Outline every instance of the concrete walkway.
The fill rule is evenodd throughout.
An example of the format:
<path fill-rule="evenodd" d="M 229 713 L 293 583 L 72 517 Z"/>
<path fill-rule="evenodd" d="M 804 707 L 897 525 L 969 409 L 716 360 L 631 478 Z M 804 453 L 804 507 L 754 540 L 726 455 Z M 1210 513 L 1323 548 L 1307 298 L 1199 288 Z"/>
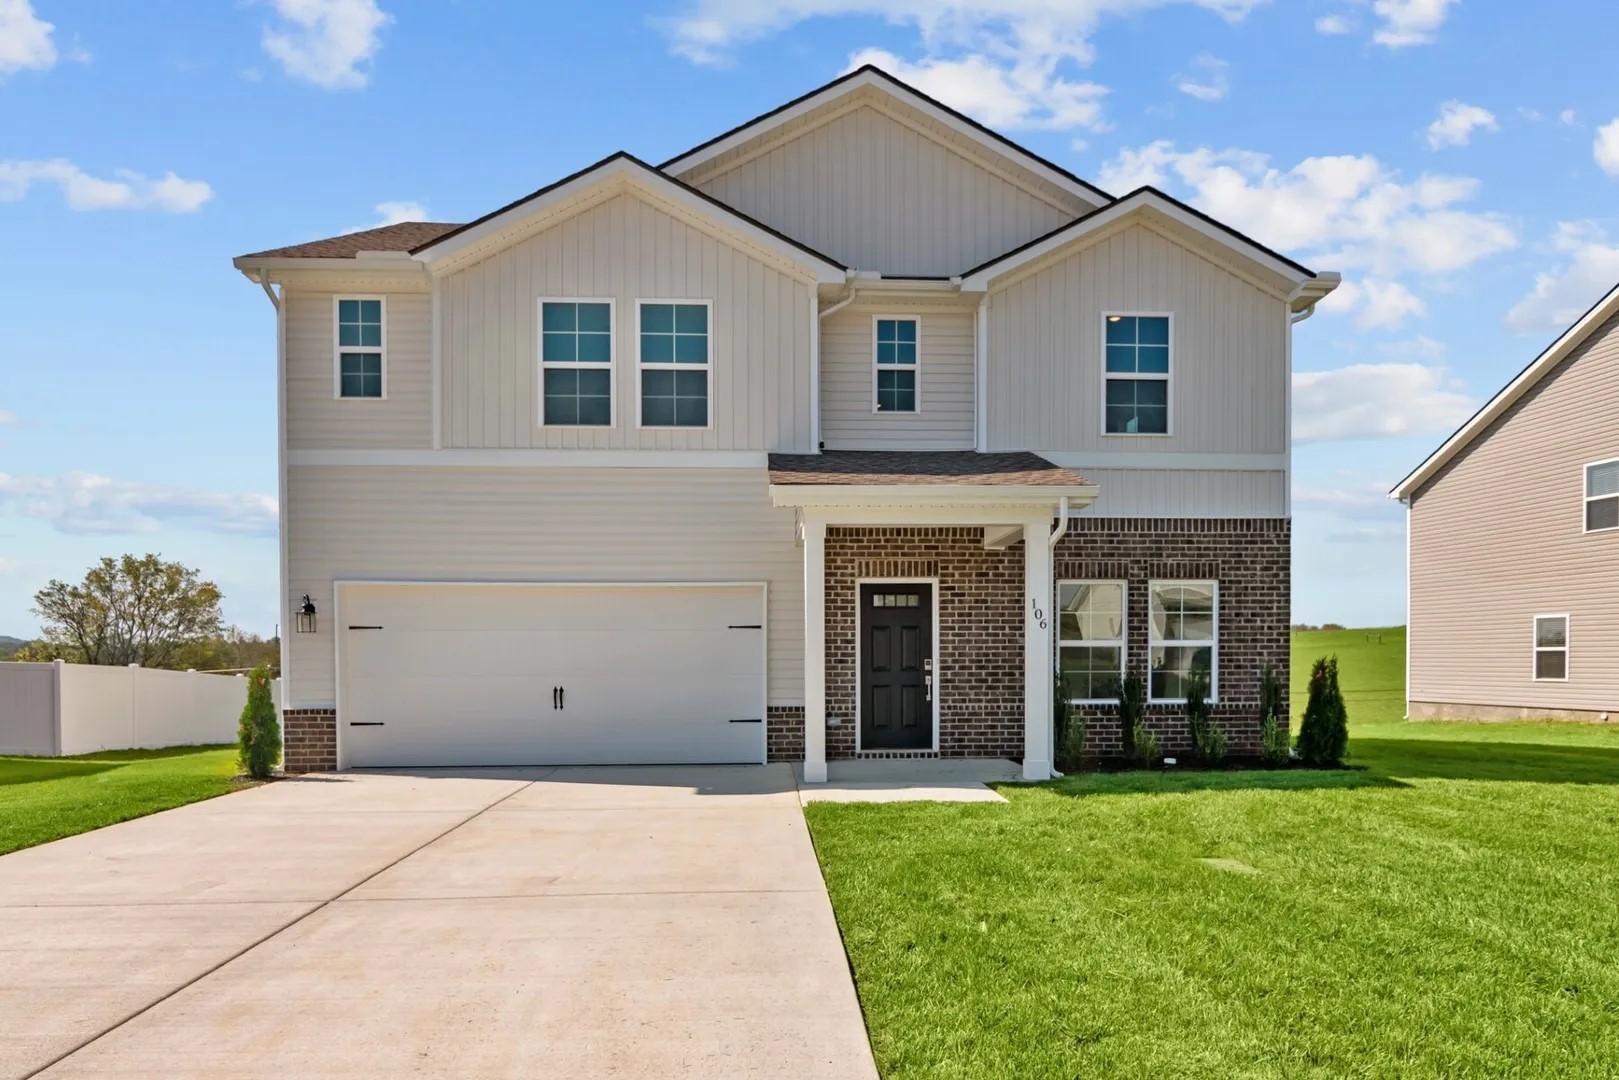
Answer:
<path fill-rule="evenodd" d="M 288 780 L 0 857 L 0 1076 L 297 1077 L 876 1077 L 858 1003 L 788 767 L 488 770 L 346 774 Z"/>

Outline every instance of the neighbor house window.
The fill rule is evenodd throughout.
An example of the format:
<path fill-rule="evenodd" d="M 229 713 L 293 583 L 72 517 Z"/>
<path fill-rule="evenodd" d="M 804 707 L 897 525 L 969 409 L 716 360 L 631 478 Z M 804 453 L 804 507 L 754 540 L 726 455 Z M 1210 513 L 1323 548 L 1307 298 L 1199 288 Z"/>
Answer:
<path fill-rule="evenodd" d="M 1149 630 L 1150 701 L 1184 701 L 1187 686 L 1194 673 L 1202 673 L 1209 681 L 1209 700 L 1215 700 L 1217 690 L 1217 583 L 1210 581 L 1154 581 L 1149 584 L 1150 617 Z"/>
<path fill-rule="evenodd" d="M 874 411 L 888 413 L 915 413 L 919 411 L 918 360 L 918 340 L 919 320 L 915 318 L 877 318 L 875 322 Z"/>
<path fill-rule="evenodd" d="M 1072 703 L 1100 703 L 1114 700 L 1124 668 L 1126 587 L 1122 581 L 1067 581 L 1058 584 L 1058 625 L 1059 668 Z"/>
<path fill-rule="evenodd" d="M 640 424 L 645 427 L 705 428 L 709 426 L 711 356 L 710 309 L 707 303 L 641 302 L 639 312 Z"/>
<path fill-rule="evenodd" d="M 384 300 L 380 298 L 337 298 L 336 303 L 336 396 L 340 398 L 379 399 L 385 397 L 384 358 Z"/>
<path fill-rule="evenodd" d="M 1585 466 L 1585 531 L 1599 531 L 1619 528 L 1619 459 Z"/>
<path fill-rule="evenodd" d="M 1138 315 L 1108 314 L 1104 320 L 1104 429 L 1107 434 L 1142 435 L 1163 435 L 1169 432 L 1170 320 L 1169 315 Z"/>
<path fill-rule="evenodd" d="M 544 300 L 540 301 L 542 424 L 549 426 L 610 426 L 613 422 L 612 395 L 613 346 L 612 341 L 612 303 L 604 300 Z"/>
<path fill-rule="evenodd" d="M 1535 680 L 1562 681 L 1568 678 L 1568 616 L 1564 615 L 1536 616 L 1534 623 L 1534 676 Z"/>

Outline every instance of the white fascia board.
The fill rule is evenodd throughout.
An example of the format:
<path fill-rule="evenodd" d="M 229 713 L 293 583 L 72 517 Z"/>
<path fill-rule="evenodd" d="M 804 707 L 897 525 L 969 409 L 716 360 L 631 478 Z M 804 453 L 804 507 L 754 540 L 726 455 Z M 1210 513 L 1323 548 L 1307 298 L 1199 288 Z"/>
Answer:
<path fill-rule="evenodd" d="M 352 449 L 301 449 L 289 451 L 289 465 L 300 467 L 429 467 L 492 468 L 590 468 L 765 469 L 769 463 L 766 452 L 705 450 L 583 449 L 522 449 L 514 448 L 466 449 Z"/>
<path fill-rule="evenodd" d="M 1094 485 L 1049 486 L 1029 485 L 917 484 L 770 484 L 772 504 L 781 507 L 869 509 L 879 514 L 892 512 L 902 519 L 908 509 L 936 508 L 997 510 L 1013 506 L 1028 508 L 1056 507 L 1066 495 L 1072 507 L 1081 507 L 1094 501 L 1101 489 Z"/>
<path fill-rule="evenodd" d="M 1406 500 L 1491 424 L 1502 415 L 1606 321 L 1619 311 L 1619 286 L 1616 286 L 1590 309 L 1493 398 L 1482 407 L 1430 456 L 1390 491 L 1389 498 Z"/>
<path fill-rule="evenodd" d="M 1292 312 L 1296 313 L 1312 307 L 1336 289 L 1341 283 L 1341 274 L 1335 272 L 1323 271 L 1317 273 L 1315 278 L 1306 281 L 1297 287 L 1289 299 L 1289 307 Z"/>
<path fill-rule="evenodd" d="M 261 272 L 271 273 L 273 282 L 278 272 L 306 270 L 328 270 L 355 273 L 393 273 L 407 276 L 414 281 L 426 280 L 422 265 L 404 253 L 367 253 L 354 258 L 334 257 L 302 258 L 281 256 L 265 257 L 242 256 L 232 259 L 232 265 L 257 284 Z"/>
<path fill-rule="evenodd" d="M 1035 449 L 1035 453 L 1054 464 L 1083 474 L 1086 469 L 1194 470 L 1203 471 L 1280 471 L 1289 467 L 1290 454 L 1183 452 L 1082 451 Z"/>

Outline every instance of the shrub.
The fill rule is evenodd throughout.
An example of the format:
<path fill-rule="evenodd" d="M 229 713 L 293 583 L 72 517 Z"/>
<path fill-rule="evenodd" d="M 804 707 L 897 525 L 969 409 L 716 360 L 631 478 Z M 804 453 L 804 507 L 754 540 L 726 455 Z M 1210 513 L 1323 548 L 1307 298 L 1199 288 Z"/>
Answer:
<path fill-rule="evenodd" d="M 1330 767 L 1340 765 L 1347 748 L 1347 714 L 1339 686 L 1337 658 L 1333 656 L 1320 658 L 1313 665 L 1309 683 L 1308 698 L 1298 742 L 1299 755 L 1305 763 L 1314 767 Z"/>
<path fill-rule="evenodd" d="M 1148 767 L 1155 764 L 1159 755 L 1157 738 L 1145 726 L 1145 684 L 1139 672 L 1131 667 L 1117 685 L 1118 708 L 1124 754 L 1128 760 L 1140 767 Z"/>
<path fill-rule="evenodd" d="M 1060 671 L 1056 675 L 1054 689 L 1054 725 L 1055 765 L 1061 771 L 1067 772 L 1082 766 L 1087 731 L 1083 715 L 1075 711 L 1071 703 L 1072 691 L 1065 673 Z"/>
<path fill-rule="evenodd" d="M 1194 759 L 1206 766 L 1217 766 L 1223 763 L 1227 753 L 1227 738 L 1214 724 L 1207 698 L 1209 686 L 1207 673 L 1195 670 L 1187 679 L 1185 691 L 1185 705 Z"/>
<path fill-rule="evenodd" d="M 282 743 L 280 730 L 272 695 L 269 663 L 261 662 L 247 677 L 248 689 L 246 703 L 240 717 L 238 735 L 239 751 L 238 764 L 247 774 L 256 779 L 267 779 L 281 756 Z"/>
<path fill-rule="evenodd" d="M 1288 720 L 1283 709 L 1281 684 L 1272 666 L 1266 664 L 1261 673 L 1259 693 L 1260 704 L 1261 756 L 1265 765 L 1279 767 L 1287 763 L 1291 756 L 1291 736 Z"/>

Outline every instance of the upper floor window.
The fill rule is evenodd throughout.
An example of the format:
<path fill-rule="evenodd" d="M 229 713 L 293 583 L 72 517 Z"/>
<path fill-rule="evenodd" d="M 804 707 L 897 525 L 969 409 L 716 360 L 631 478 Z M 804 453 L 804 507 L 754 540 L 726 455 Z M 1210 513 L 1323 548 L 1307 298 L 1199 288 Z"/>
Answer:
<path fill-rule="evenodd" d="M 1208 700 L 1215 700 L 1217 693 L 1217 583 L 1210 581 L 1154 581 L 1149 583 L 1150 618 L 1149 623 L 1149 700 L 1157 702 L 1184 702 L 1188 681 L 1197 673 L 1208 679 Z"/>
<path fill-rule="evenodd" d="M 1165 435 L 1169 433 L 1169 388 L 1171 357 L 1171 320 L 1168 314 L 1116 314 L 1105 315 L 1104 364 L 1104 432 L 1108 434 L 1137 435 Z"/>
<path fill-rule="evenodd" d="M 610 426 L 613 422 L 612 384 L 613 352 L 613 303 L 608 300 L 562 300 L 540 300 L 542 424 L 549 426 Z"/>
<path fill-rule="evenodd" d="M 1619 529 L 1619 459 L 1585 466 L 1585 531 Z"/>
<path fill-rule="evenodd" d="M 1534 625 L 1535 634 L 1534 649 L 1534 679 L 1541 681 L 1565 681 L 1568 676 L 1568 657 L 1569 647 L 1568 626 L 1569 620 L 1567 615 L 1535 616 Z"/>
<path fill-rule="evenodd" d="M 1098 703 L 1114 700 L 1124 670 L 1126 585 L 1121 581 L 1065 581 L 1058 584 L 1058 628 L 1059 668 L 1072 703 Z"/>
<path fill-rule="evenodd" d="M 920 320 L 913 318 L 885 318 L 875 319 L 874 408 L 876 412 L 915 413 L 919 411 L 918 329 Z"/>
<path fill-rule="evenodd" d="M 381 399 L 385 397 L 384 334 L 384 300 L 380 298 L 339 298 L 335 300 L 336 344 L 336 398 Z"/>
<path fill-rule="evenodd" d="M 640 426 L 648 427 L 707 428 L 710 422 L 710 376 L 712 364 L 712 346 L 710 332 L 710 305 L 706 302 L 642 302 L 639 307 Z"/>

